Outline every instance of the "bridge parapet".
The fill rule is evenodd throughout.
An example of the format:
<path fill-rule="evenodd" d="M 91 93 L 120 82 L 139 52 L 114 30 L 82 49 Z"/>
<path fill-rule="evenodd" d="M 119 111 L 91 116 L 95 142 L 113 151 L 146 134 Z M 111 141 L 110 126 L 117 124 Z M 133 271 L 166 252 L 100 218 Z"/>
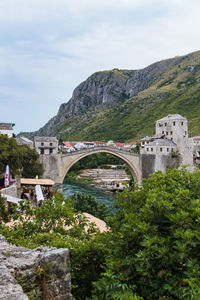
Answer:
<path fill-rule="evenodd" d="M 92 152 L 100 150 L 99 152 L 107 152 L 108 154 L 108 150 L 110 152 L 117 153 L 121 153 L 130 155 L 134 156 L 139 157 L 139 153 L 135 153 L 128 150 L 125 150 L 112 147 L 102 146 L 97 146 L 99 147 L 87 148 L 64 153 L 63 152 L 62 157 L 69 156 L 73 155 L 73 156 L 77 154 L 77 155 L 86 153 L 90 153 L 94 154 Z"/>

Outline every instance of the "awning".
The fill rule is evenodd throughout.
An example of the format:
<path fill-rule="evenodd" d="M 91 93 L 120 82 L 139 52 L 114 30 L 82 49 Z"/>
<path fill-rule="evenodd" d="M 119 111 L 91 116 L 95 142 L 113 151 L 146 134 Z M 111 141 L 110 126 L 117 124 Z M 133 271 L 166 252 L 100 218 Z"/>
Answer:
<path fill-rule="evenodd" d="M 33 179 L 25 178 L 21 178 L 20 180 L 22 185 L 37 185 L 48 186 L 52 186 L 56 183 L 53 180 L 49 179 Z"/>

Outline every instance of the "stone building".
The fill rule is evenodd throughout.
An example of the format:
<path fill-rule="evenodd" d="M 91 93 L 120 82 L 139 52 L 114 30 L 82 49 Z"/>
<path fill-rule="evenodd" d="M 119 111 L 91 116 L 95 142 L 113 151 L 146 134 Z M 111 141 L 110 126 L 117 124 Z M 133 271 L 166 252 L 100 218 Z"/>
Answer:
<path fill-rule="evenodd" d="M 32 141 L 27 138 L 23 136 L 19 136 L 21 137 L 17 137 L 16 140 L 18 144 L 22 145 L 26 145 L 30 147 L 32 150 L 34 148 L 33 141 Z"/>
<path fill-rule="evenodd" d="M 152 138 L 146 137 L 141 140 L 141 154 L 171 155 L 173 151 L 174 152 L 178 152 L 181 157 L 181 165 L 193 165 L 193 150 L 194 152 L 193 143 L 193 138 L 188 138 L 188 123 L 186 118 L 178 114 L 171 114 L 161 119 L 156 121 L 156 134 Z"/>
<path fill-rule="evenodd" d="M 188 123 L 186 118 L 178 114 L 171 114 L 157 121 L 156 122 L 156 134 L 164 134 L 166 139 L 170 139 L 172 141 L 177 145 L 177 149 L 181 156 L 183 165 L 193 165 L 193 138 L 189 138 L 188 135 Z"/>
<path fill-rule="evenodd" d="M 0 123 L 0 134 L 5 135 L 6 135 L 10 138 L 13 137 L 13 127 L 16 125 L 12 123 Z"/>
<path fill-rule="evenodd" d="M 153 141 L 148 144 L 147 143 L 144 147 L 144 152 L 148 154 L 162 155 L 167 154 L 165 155 L 170 154 L 177 151 L 177 147 L 175 143 L 173 141 L 166 139 L 154 139 Z"/>
<path fill-rule="evenodd" d="M 45 155 L 56 154 L 58 153 L 58 141 L 56 137 L 47 137 L 37 136 L 35 137 L 34 138 L 34 147 L 37 152 L 41 155 Z"/>

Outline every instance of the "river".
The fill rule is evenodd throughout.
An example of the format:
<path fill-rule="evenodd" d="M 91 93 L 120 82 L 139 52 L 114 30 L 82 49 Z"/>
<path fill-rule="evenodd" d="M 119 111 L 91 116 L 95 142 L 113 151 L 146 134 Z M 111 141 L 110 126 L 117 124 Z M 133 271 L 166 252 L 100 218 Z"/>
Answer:
<path fill-rule="evenodd" d="M 93 187 L 89 184 L 83 183 L 78 183 L 77 181 L 73 181 L 65 178 L 64 182 L 62 187 L 64 196 L 67 197 L 74 194 L 75 193 L 82 193 L 89 194 L 94 197 L 95 197 L 97 201 L 104 204 L 112 209 L 114 204 L 115 194 L 113 193 L 107 193 L 100 189 Z"/>

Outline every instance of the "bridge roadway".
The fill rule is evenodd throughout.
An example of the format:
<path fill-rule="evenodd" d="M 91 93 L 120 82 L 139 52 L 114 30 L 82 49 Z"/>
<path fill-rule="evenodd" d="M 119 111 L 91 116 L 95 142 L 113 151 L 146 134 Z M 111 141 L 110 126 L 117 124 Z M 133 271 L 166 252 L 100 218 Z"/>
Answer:
<path fill-rule="evenodd" d="M 100 149 L 100 152 L 106 152 L 112 150 L 114 150 L 115 153 L 127 153 L 125 154 L 129 153 L 130 155 L 137 156 L 140 154 L 136 153 L 135 153 L 128 150 L 125 150 L 113 147 L 103 146 L 98 146 L 94 147 L 86 148 L 82 149 L 63 153 L 62 156 L 66 156 L 66 155 L 68 156 L 76 154 L 84 153 L 88 152 L 86 153 L 94 152 L 92 151 L 97 150 L 99 151 Z"/>

